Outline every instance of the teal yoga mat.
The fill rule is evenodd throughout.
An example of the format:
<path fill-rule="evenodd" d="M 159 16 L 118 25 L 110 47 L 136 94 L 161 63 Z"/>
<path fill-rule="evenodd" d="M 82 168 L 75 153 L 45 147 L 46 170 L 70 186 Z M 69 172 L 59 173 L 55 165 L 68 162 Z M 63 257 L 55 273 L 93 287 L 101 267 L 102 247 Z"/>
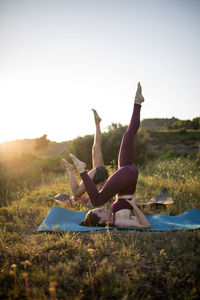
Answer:
<path fill-rule="evenodd" d="M 80 226 L 78 222 L 82 221 L 87 213 L 87 211 L 81 212 L 77 212 L 66 209 L 58 206 L 53 206 L 49 211 L 46 217 L 42 223 L 38 228 L 38 231 L 59 231 L 63 232 L 67 231 L 76 232 L 98 230 L 105 230 L 105 227 L 94 227 Z M 164 231 L 185 229 L 189 230 L 192 229 L 196 229 L 200 228 L 200 209 L 191 209 L 181 214 L 175 216 L 171 216 L 159 214 L 152 216 L 146 216 L 151 224 L 151 228 L 146 230 L 157 231 Z M 121 227 L 116 227 L 110 226 L 109 229 L 118 228 L 123 228 Z M 146 229 L 132 228 L 132 227 L 128 229 L 144 230 Z"/>

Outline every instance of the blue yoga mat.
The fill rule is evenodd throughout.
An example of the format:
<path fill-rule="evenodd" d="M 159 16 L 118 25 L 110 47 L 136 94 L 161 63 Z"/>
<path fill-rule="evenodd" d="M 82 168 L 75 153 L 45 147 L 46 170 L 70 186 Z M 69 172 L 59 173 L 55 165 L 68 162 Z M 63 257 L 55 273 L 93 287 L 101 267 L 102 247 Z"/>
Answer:
<path fill-rule="evenodd" d="M 49 211 L 46 217 L 42 223 L 38 228 L 38 231 L 59 231 L 63 232 L 67 231 L 76 232 L 98 230 L 105 230 L 105 227 L 94 227 L 80 226 L 79 224 L 85 217 L 87 211 L 82 212 L 78 212 L 72 211 L 61 207 L 53 206 Z M 145 230 L 158 231 L 164 231 L 185 229 L 189 230 L 190 229 L 196 229 L 200 228 L 200 209 L 191 209 L 179 215 L 171 216 L 159 214 L 152 216 L 147 216 L 148 219 L 151 225 L 151 229 L 141 229 L 137 228 L 129 227 L 129 229 Z M 118 228 L 123 228 L 121 227 L 116 227 L 110 226 L 109 229 Z"/>

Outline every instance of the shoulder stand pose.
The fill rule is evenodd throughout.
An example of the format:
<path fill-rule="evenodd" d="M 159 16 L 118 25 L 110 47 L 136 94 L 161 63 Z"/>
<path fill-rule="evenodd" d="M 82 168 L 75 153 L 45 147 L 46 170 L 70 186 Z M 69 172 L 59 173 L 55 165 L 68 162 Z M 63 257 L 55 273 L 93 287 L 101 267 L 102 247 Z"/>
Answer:
<path fill-rule="evenodd" d="M 117 200 L 112 205 L 112 212 L 106 210 L 102 208 L 95 209 L 88 213 L 92 215 L 92 219 L 96 219 L 96 226 L 108 223 L 118 226 L 125 227 L 150 228 L 150 224 L 146 217 L 136 205 L 135 193 L 137 182 L 138 172 L 133 162 L 133 148 L 134 138 L 138 130 L 140 123 L 140 115 L 141 103 L 145 100 L 143 99 L 140 82 L 138 86 L 135 98 L 135 102 L 133 112 L 130 123 L 127 130 L 123 136 L 120 148 L 118 160 L 118 169 L 108 180 L 99 192 L 96 186 L 85 171 L 86 164 L 71 154 L 70 155 L 84 183 L 87 192 L 91 201 L 94 206 L 101 206 L 117 194 Z M 87 221 L 88 215 L 86 218 L 86 225 L 95 226 L 89 221 Z M 135 217 L 131 216 L 133 209 L 135 212 Z"/>
<path fill-rule="evenodd" d="M 105 166 L 102 153 L 102 138 L 100 126 L 101 119 L 97 113 L 96 110 L 92 109 L 94 116 L 96 131 L 94 137 L 94 143 L 92 149 L 92 159 L 93 169 L 88 172 L 88 176 L 92 179 L 96 186 L 98 190 L 100 190 L 108 178 L 108 173 L 105 167 Z M 69 181 L 72 192 L 75 197 L 79 197 L 83 195 L 86 191 L 83 181 L 79 184 L 74 173 L 74 166 L 71 164 L 65 159 L 63 159 L 63 161 L 66 167 L 68 173 Z"/>

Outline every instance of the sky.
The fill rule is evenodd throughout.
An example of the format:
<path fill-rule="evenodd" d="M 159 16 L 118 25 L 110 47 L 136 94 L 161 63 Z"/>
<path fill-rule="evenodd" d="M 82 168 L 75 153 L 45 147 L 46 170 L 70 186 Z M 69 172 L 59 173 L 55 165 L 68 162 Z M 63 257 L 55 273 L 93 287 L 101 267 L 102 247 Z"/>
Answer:
<path fill-rule="evenodd" d="M 142 107 L 141 118 L 169 118 L 174 117 L 185 120 L 200 116 L 200 0 L 17 0 L 0 0 L 0 143 L 6 141 L 29 138 L 37 138 L 46 133 L 50 140 L 59 142 L 94 133 L 94 123 L 91 108 L 95 108 L 98 112 L 102 119 L 101 126 L 102 131 L 106 131 L 107 127 L 112 123 L 128 124 L 132 111 L 137 82 L 141 82 L 145 101 Z"/>

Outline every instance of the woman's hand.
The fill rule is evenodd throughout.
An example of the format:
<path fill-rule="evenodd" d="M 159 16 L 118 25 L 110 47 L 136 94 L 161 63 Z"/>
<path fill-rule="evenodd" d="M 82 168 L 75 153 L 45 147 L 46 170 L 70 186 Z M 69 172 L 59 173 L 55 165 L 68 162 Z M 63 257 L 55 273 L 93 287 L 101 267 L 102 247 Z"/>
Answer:
<path fill-rule="evenodd" d="M 133 207 L 133 208 L 137 207 L 136 200 L 136 196 L 134 192 L 131 203 Z"/>

